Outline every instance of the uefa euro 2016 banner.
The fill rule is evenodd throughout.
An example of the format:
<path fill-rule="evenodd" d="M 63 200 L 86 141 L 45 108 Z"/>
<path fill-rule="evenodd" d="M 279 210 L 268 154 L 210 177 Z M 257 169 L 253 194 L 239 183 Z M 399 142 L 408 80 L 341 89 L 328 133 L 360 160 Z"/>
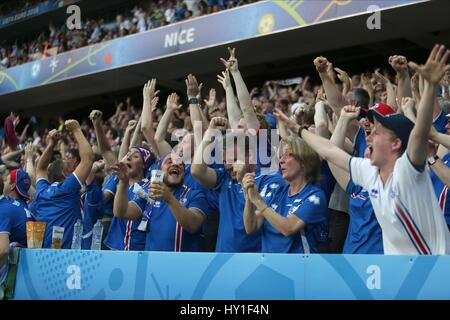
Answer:
<path fill-rule="evenodd" d="M 68 52 L 45 59 L 17 66 L 0 72 L 0 94 L 8 93 L 84 75 L 116 68 L 190 51 L 230 42 L 247 39 L 297 27 L 305 26 L 334 19 L 357 14 L 363 14 L 373 9 L 374 5 L 381 9 L 421 2 L 429 0 L 268 0 L 237 8 L 185 21 L 142 33 L 86 47 Z"/>
<path fill-rule="evenodd" d="M 26 7 L 28 8 L 13 13 L 5 16 L 0 16 L 0 28 L 2 28 L 13 24 L 29 18 L 35 17 L 39 15 L 65 6 L 79 1 L 77 0 L 50 0 L 43 2 L 34 6 Z"/>
<path fill-rule="evenodd" d="M 450 256 L 413 256 L 345 255 L 254 254 L 177 253 L 57 250 L 43 250 L 23 249 L 20 256 L 14 300 L 63 299 L 104 300 L 110 299 L 193 300 L 253 300 L 354 299 L 450 299 Z"/>

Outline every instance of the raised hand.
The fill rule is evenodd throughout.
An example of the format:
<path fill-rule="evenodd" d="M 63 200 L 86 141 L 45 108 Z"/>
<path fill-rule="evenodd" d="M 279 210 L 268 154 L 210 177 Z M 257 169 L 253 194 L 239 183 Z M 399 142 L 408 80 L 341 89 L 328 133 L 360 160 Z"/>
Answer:
<path fill-rule="evenodd" d="M 178 104 L 179 98 L 179 97 L 176 93 L 172 93 L 168 96 L 166 104 L 167 109 L 173 112 L 173 111 L 178 110 L 182 107 L 182 104 Z"/>
<path fill-rule="evenodd" d="M 70 119 L 65 121 L 65 127 L 66 127 L 68 131 L 75 131 L 76 129 L 80 129 L 80 126 L 77 120 Z"/>
<path fill-rule="evenodd" d="M 61 137 L 61 133 L 58 130 L 54 129 L 48 133 L 46 141 L 49 146 L 49 144 L 55 146 L 57 142 L 60 138 Z"/>
<path fill-rule="evenodd" d="M 159 91 L 155 91 L 156 89 L 156 79 L 151 79 L 151 80 L 147 82 L 144 86 L 143 90 L 143 94 L 144 100 L 151 101 L 154 97 L 158 95 Z"/>
<path fill-rule="evenodd" d="M 226 90 L 232 87 L 231 85 L 231 81 L 230 76 L 228 68 L 227 70 L 222 72 L 222 76 L 218 75 L 217 76 L 218 82 L 222 84 L 223 88 Z"/>
<path fill-rule="evenodd" d="M 27 159 L 31 159 L 33 158 L 34 150 L 33 146 L 31 142 L 30 142 L 26 144 L 24 152 L 24 158 Z"/>
<path fill-rule="evenodd" d="M 190 73 L 185 81 L 187 89 L 187 93 L 188 99 L 196 98 L 199 99 L 200 97 L 200 95 L 203 84 L 201 84 L 199 85 L 197 80 L 195 76 L 191 74 Z"/>
<path fill-rule="evenodd" d="M 126 131 L 133 131 L 135 128 L 137 124 L 137 121 L 135 120 L 130 120 L 128 123 L 127 128 L 126 126 Z"/>
<path fill-rule="evenodd" d="M 395 56 L 390 56 L 388 60 L 390 62 L 389 63 L 396 72 L 400 74 L 404 74 L 408 72 L 408 63 L 406 57 L 398 55 L 393 55 Z"/>
<path fill-rule="evenodd" d="M 151 105 L 151 111 L 154 112 L 156 111 L 159 100 L 159 97 L 155 96 L 151 101 L 150 107 Z"/>
<path fill-rule="evenodd" d="M 213 118 L 212 118 L 209 125 L 209 129 L 217 129 L 221 130 L 221 131 L 226 129 L 228 120 L 226 118 L 222 117 L 215 117 Z"/>
<path fill-rule="evenodd" d="M 408 110 L 414 110 L 416 102 L 413 98 L 409 97 L 403 97 L 401 103 L 401 108 L 405 114 Z"/>
<path fill-rule="evenodd" d="M 227 60 L 220 58 L 220 60 L 230 72 L 234 72 L 238 71 L 238 61 L 235 56 L 235 48 L 232 48 L 228 47 L 228 50 L 230 54 L 230 58 Z"/>
<path fill-rule="evenodd" d="M 110 167 L 113 173 L 117 175 L 121 181 L 128 183 L 129 179 L 129 170 L 128 166 L 123 163 L 124 162 L 120 162 Z"/>
<path fill-rule="evenodd" d="M 314 64 L 316 68 L 317 72 L 322 73 L 326 73 L 328 68 L 328 62 L 327 58 L 320 56 L 321 57 L 317 57 L 314 61 Z"/>
<path fill-rule="evenodd" d="M 105 163 L 103 159 L 95 162 L 94 162 L 92 167 L 91 172 L 95 174 L 96 173 L 104 169 L 105 167 Z"/>
<path fill-rule="evenodd" d="M 377 82 L 385 86 L 389 83 L 389 81 L 385 76 L 380 73 L 379 69 L 376 69 L 374 73 L 373 72 L 373 77 L 375 78 Z"/>
<path fill-rule="evenodd" d="M 213 87 L 209 92 L 209 99 L 204 99 L 204 102 L 207 107 L 211 109 L 212 108 L 216 105 L 216 91 Z"/>
<path fill-rule="evenodd" d="M 94 123 L 101 120 L 102 118 L 102 112 L 98 110 L 94 110 L 90 113 L 89 118 L 93 123 Z"/>
<path fill-rule="evenodd" d="M 351 82 L 351 78 L 349 76 L 347 72 L 337 67 L 333 69 L 337 72 L 337 76 L 339 80 L 343 83 L 347 82 Z"/>
<path fill-rule="evenodd" d="M 360 107 L 356 107 L 355 105 L 347 105 L 349 106 L 344 106 L 341 111 L 341 117 L 346 119 L 351 120 L 355 119 L 359 116 L 360 112 Z"/>
<path fill-rule="evenodd" d="M 273 113 L 273 114 L 277 119 L 278 121 L 282 122 L 289 128 L 293 130 L 298 126 L 297 122 L 294 119 L 290 118 L 285 114 L 278 108 L 277 107 Z"/>
<path fill-rule="evenodd" d="M 417 72 L 427 81 L 432 85 L 437 86 L 440 82 L 446 71 L 450 71 L 450 65 L 446 65 L 446 63 L 450 54 L 450 50 L 447 50 L 444 45 L 435 45 L 431 52 L 429 57 L 425 65 L 420 65 L 420 66 L 413 62 L 409 62 L 409 66 Z"/>

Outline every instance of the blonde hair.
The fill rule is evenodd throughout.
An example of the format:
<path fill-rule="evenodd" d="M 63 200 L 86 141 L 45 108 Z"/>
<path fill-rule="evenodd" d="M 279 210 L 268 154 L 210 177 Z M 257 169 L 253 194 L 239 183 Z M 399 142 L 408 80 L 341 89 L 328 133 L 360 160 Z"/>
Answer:
<path fill-rule="evenodd" d="M 319 155 L 302 139 L 298 137 L 290 136 L 284 141 L 287 146 L 291 149 L 295 159 L 302 163 L 304 167 L 304 178 L 307 183 L 318 183 L 320 175 L 321 161 Z"/>

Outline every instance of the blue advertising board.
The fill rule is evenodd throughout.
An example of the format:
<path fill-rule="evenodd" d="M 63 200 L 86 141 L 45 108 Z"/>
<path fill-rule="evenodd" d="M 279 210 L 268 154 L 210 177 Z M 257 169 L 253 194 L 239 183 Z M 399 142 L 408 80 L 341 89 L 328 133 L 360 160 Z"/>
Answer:
<path fill-rule="evenodd" d="M 450 256 L 413 256 L 344 255 L 251 254 L 178 253 L 56 250 L 41 250 L 25 249 L 21 251 L 14 298 L 18 300 L 65 300 L 69 299 L 96 300 L 216 300 L 271 300 L 362 299 L 366 300 L 385 299 L 450 299 Z"/>
<path fill-rule="evenodd" d="M 379 8 L 383 9 L 422 2 L 426 0 L 275 0 L 266 0 L 242 7 L 188 20 L 145 32 L 82 48 L 44 59 L 17 66 L 0 72 L 0 94 L 4 94 L 98 72 L 162 58 L 168 56 L 241 40 L 257 37 L 294 28 L 298 28 L 338 18 L 365 13 L 375 5 Z"/>

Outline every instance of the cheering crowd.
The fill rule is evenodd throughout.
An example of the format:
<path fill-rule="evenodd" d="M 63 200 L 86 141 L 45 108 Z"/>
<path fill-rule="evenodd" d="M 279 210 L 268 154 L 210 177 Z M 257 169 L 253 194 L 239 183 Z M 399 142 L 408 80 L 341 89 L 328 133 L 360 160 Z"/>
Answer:
<path fill-rule="evenodd" d="M 256 0 L 161 0 L 157 1 L 141 0 L 136 5 L 111 12 L 104 12 L 101 16 L 94 19 L 88 19 L 83 15 L 83 21 L 80 29 L 69 30 L 64 22 L 60 26 L 50 23 L 48 30 L 29 35 L 27 39 L 19 40 L 15 39 L 10 41 L 6 39 L 0 42 L 0 70 L 8 68 L 28 62 L 37 60 L 86 46 L 142 32 L 180 21 L 213 13 L 251 3 Z"/>
<path fill-rule="evenodd" d="M 83 121 L 61 119 L 58 128 L 29 136 L 27 126 L 20 136 L 15 132 L 21 116 L 12 112 L 5 120 L 1 157 L 0 240 L 0 276 L 4 275 L 10 246 L 27 247 L 26 221 L 46 222 L 43 248 L 52 248 L 53 227 L 64 227 L 62 249 L 71 249 L 75 224 L 79 219 L 83 225 L 83 249 L 90 249 L 93 225 L 100 219 L 104 225 L 103 250 L 189 251 L 288 253 L 401 254 L 410 255 L 444 255 L 450 253 L 450 216 L 448 187 L 450 183 L 450 129 L 449 118 L 442 110 L 449 102 L 450 65 L 446 65 L 450 52 L 444 46 L 436 45 L 423 65 L 410 62 L 403 56 L 391 56 L 388 61 L 395 76 L 375 70 L 373 74 L 350 77 L 346 71 L 336 68 L 324 57 L 317 57 L 314 62 L 322 84 L 313 86 L 307 77 L 278 82 L 269 80 L 262 89 L 248 90 L 240 71 L 234 49 L 229 49 L 230 57 L 222 60 L 226 70 L 216 77 L 224 89 L 225 101 L 219 101 L 215 89 L 210 90 L 207 99 L 202 99 L 202 84 L 191 74 L 186 77 L 186 102 L 175 93 L 170 94 L 162 109 L 156 78 L 144 85 L 142 110 L 129 101 L 119 104 L 113 117 L 104 120 L 102 111 L 95 110 Z"/>

